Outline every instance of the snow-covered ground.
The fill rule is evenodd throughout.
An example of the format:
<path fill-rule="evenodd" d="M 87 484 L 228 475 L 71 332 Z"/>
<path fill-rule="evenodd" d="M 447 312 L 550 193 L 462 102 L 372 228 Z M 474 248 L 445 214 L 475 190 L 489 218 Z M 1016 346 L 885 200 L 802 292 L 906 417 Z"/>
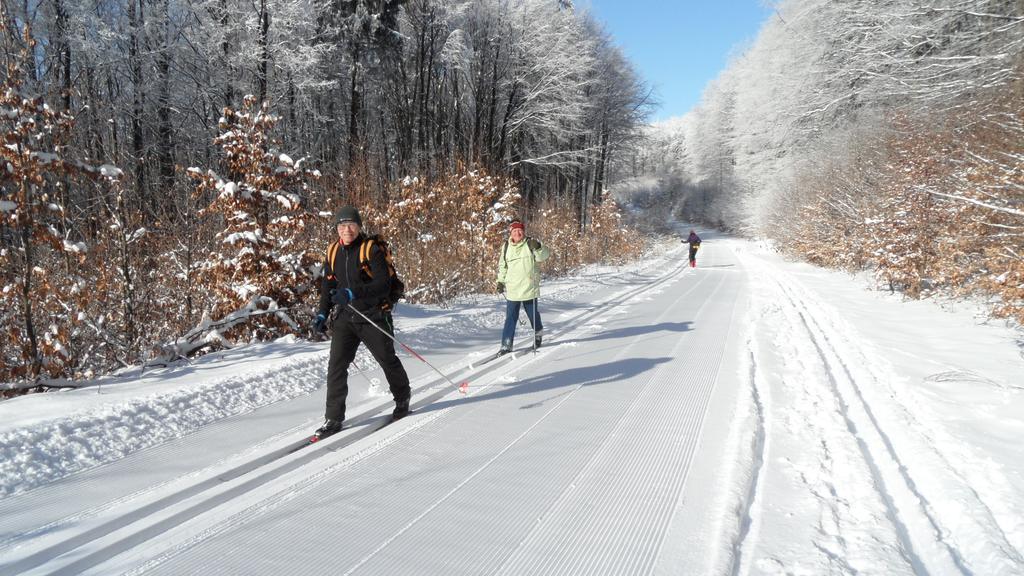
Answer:
<path fill-rule="evenodd" d="M 21 397 L 0 403 L 0 574 L 765 574 L 1023 574 L 1024 562 L 1024 362 L 1020 332 L 976 318 L 969 309 L 954 310 L 866 290 L 864 280 L 782 260 L 754 243 L 707 233 L 696 270 L 684 266 L 685 250 L 677 241 L 665 242 L 657 254 L 633 266 L 596 268 L 544 284 L 545 346 L 534 354 L 520 325 L 520 354 L 479 366 L 473 362 L 496 350 L 504 306 L 495 295 L 468 298 L 447 309 L 400 306 L 397 336 L 444 372 L 451 383 L 420 361 L 403 357 L 414 383 L 413 415 L 382 429 L 392 408 L 386 385 L 369 355 L 361 354 L 351 377 L 347 430 L 311 447 L 290 451 L 320 423 L 328 345 L 287 339 L 207 356 L 188 366 L 123 373 L 78 390 Z"/>

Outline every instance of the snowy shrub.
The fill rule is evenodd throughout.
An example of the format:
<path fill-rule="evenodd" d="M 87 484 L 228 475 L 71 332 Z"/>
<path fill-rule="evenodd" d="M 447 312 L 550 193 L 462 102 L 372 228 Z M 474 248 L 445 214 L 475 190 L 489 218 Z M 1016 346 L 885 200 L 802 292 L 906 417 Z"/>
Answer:
<path fill-rule="evenodd" d="M 3 343 L 0 359 L 0 381 L 19 380 L 39 381 L 66 376 L 73 372 L 89 349 L 89 342 L 78 337 L 88 319 L 83 311 L 91 296 L 91 279 L 97 263 L 89 245 L 76 235 L 70 224 L 66 207 L 70 186 L 119 175 L 117 170 L 104 170 L 66 157 L 74 150 L 67 146 L 75 121 L 69 113 L 55 111 L 43 99 L 27 95 L 17 59 L 8 62 L 5 78 L 0 87 L 0 150 L 0 268 L 3 280 L 0 290 L 0 339 Z M 26 50 L 20 57 L 25 59 L 30 52 Z"/>
<path fill-rule="evenodd" d="M 594 207 L 590 221 L 581 239 L 581 257 L 583 263 L 595 263 L 622 264 L 639 258 L 646 248 L 645 238 L 626 224 L 621 208 L 607 191 L 602 197 L 601 203 Z"/>
<path fill-rule="evenodd" d="M 481 170 L 470 170 L 444 176 L 430 182 L 422 178 L 408 177 L 398 183 L 398 188 L 388 201 L 363 213 L 368 233 L 379 232 L 392 245 L 397 269 L 407 286 L 406 298 L 413 302 L 445 302 L 453 297 L 471 292 L 492 290 L 496 271 L 498 250 L 507 230 L 508 221 L 519 214 L 520 197 L 511 179 L 489 175 Z"/>
<path fill-rule="evenodd" d="M 892 120 L 897 128 L 884 146 L 863 154 L 855 165 L 833 165 L 818 178 L 808 178 L 801 183 L 808 200 L 798 208 L 798 214 L 779 233 L 789 251 L 818 264 L 846 269 L 873 269 L 885 287 L 916 298 L 939 292 L 995 296 L 994 314 L 1024 321 L 1024 256 L 1020 248 L 1024 234 L 1024 194 L 1020 186 L 1024 154 L 1024 99 L 1008 90 L 989 101 L 982 114 L 965 110 L 951 112 L 942 125 L 932 121 L 924 125 L 906 118 Z"/>
<path fill-rule="evenodd" d="M 531 212 L 524 207 L 515 182 L 511 178 L 491 176 L 481 169 L 463 170 L 430 181 L 421 177 L 407 176 L 397 182 L 391 194 L 363 209 L 365 233 L 380 235 L 391 244 L 398 273 L 406 283 L 406 299 L 411 302 L 442 303 L 468 293 L 493 291 L 500 251 L 508 235 L 508 223 L 517 216 L 527 222 L 527 235 L 541 239 L 552 250 L 552 257 L 540 265 L 543 274 L 560 275 L 592 262 L 619 263 L 638 256 L 645 246 L 642 238 L 624 225 L 619 206 L 606 193 L 601 203 L 593 207 L 591 221 L 582 232 L 577 209 L 551 201 Z M 365 183 L 350 182 L 349 190 L 369 190 Z"/>
<path fill-rule="evenodd" d="M 531 216 L 527 228 L 527 236 L 539 238 L 548 245 L 552 253 L 548 260 L 541 265 L 541 269 L 544 273 L 558 275 L 565 274 L 579 266 L 581 262 L 580 229 L 579 220 L 575 211 L 558 206 L 555 202 L 550 202 Z"/>
<path fill-rule="evenodd" d="M 552 249 L 552 256 L 541 267 L 545 273 L 559 275 L 568 273 L 583 265 L 593 263 L 619 264 L 639 256 L 645 246 L 643 238 L 624 224 L 620 207 L 606 191 L 600 203 L 592 207 L 590 222 L 581 230 L 576 211 L 551 203 L 546 207 L 536 212 L 527 229 L 528 235 L 540 238 Z"/>
<path fill-rule="evenodd" d="M 196 345 L 219 345 L 220 340 L 209 338 L 215 330 L 229 338 L 267 339 L 300 329 L 288 311 L 312 295 L 314 284 L 313 264 L 321 260 L 320 248 L 307 241 L 306 229 L 315 216 L 306 207 L 307 181 L 316 176 L 302 168 L 303 159 L 296 161 L 279 151 L 270 134 L 279 118 L 269 113 L 269 103 L 259 104 L 254 96 L 247 96 L 240 112 L 225 108 L 220 124 L 221 134 L 214 140 L 221 148 L 227 169 L 224 178 L 213 171 L 191 170 L 190 175 L 197 181 L 196 196 L 211 198 L 210 204 L 199 213 L 203 216 L 216 219 L 222 229 L 216 233 L 212 251 L 200 267 L 199 282 L 212 296 L 210 315 L 215 322 L 191 332 L 187 339 Z M 184 349 L 172 353 L 191 352 L 192 346 L 178 342 Z"/>

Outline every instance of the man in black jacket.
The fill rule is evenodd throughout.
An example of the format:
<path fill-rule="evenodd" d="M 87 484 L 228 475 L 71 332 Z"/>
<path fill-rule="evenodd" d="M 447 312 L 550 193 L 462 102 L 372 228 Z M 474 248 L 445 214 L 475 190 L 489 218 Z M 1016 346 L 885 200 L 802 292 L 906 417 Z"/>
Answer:
<path fill-rule="evenodd" d="M 314 434 L 313 441 L 340 431 L 345 417 L 345 404 L 348 390 L 347 373 L 361 341 L 383 369 L 395 402 L 393 416 L 396 420 L 408 414 L 411 393 L 408 376 L 395 351 L 394 342 L 382 329 L 393 335 L 393 320 L 388 299 L 391 281 L 384 249 L 375 242 L 370 248 L 367 263 L 360 262 L 360 248 L 367 239 L 362 232 L 362 221 L 358 210 L 351 206 L 344 206 L 336 214 L 338 241 L 328 248 L 328 255 L 324 262 L 324 273 L 318 314 L 315 321 L 316 330 L 323 331 L 335 306 L 331 348 L 328 368 L 325 422 Z M 355 311 L 357 310 L 370 319 L 372 323 Z"/>

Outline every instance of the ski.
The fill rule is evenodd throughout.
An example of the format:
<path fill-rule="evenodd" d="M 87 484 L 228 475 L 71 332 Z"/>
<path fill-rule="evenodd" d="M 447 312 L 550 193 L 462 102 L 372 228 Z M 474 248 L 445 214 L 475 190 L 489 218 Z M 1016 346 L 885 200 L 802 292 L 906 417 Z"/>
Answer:
<path fill-rule="evenodd" d="M 335 432 L 317 437 L 316 435 L 312 435 L 296 445 L 288 449 L 285 453 L 291 454 L 332 436 L 344 430 L 348 430 L 347 426 Z M 410 411 L 406 414 L 400 417 L 386 416 L 382 422 L 374 427 L 370 433 L 377 432 L 399 420 L 406 417 L 414 412 Z M 373 417 L 366 422 L 370 422 L 377 417 Z M 353 425 L 358 427 L 362 422 Z"/>
<path fill-rule="evenodd" d="M 470 362 L 470 368 L 478 367 L 504 356 L 510 356 L 514 354 L 513 352 L 503 352 L 499 351 L 492 354 L 481 359 L 474 361 Z"/>
<path fill-rule="evenodd" d="M 319 436 L 313 435 L 309 437 L 300 443 L 288 450 L 286 454 L 290 454 L 298 451 L 306 447 L 316 443 L 333 435 L 341 431 L 336 432 Z"/>
<path fill-rule="evenodd" d="M 307 438 L 302 441 L 294 446 L 288 449 L 284 454 L 292 454 L 302 449 L 311 445 L 316 442 L 311 438 Z"/>
<path fill-rule="evenodd" d="M 381 430 L 403 418 L 404 418 L 413 413 L 411 409 L 406 415 L 398 417 L 387 417 L 381 424 L 374 428 L 373 433 Z"/>
<path fill-rule="evenodd" d="M 500 351 L 472 362 L 468 365 L 470 369 L 475 369 L 501 358 L 515 359 L 520 357 L 531 351 L 536 353 L 537 348 L 532 345 L 531 346 L 518 349 L 508 352 L 500 352 Z M 467 394 L 469 389 L 469 381 L 467 380 L 459 384 L 458 391 L 462 394 Z"/>
<path fill-rule="evenodd" d="M 517 349 L 514 351 L 504 353 L 500 352 L 484 357 L 469 364 L 470 369 L 474 369 L 501 358 L 506 358 L 515 359 L 531 351 L 537 354 L 537 349 L 536 345 L 532 344 L 530 346 Z M 318 437 L 314 435 L 308 438 L 297 445 L 290 448 L 284 453 L 288 454 L 292 454 L 325 439 L 329 438 L 339 433 L 340 429 L 331 434 Z M 379 430 L 383 429 L 403 417 L 398 418 L 390 417 L 385 418 L 383 422 L 374 427 L 369 433 L 372 434 Z M 464 380 L 458 385 L 459 393 L 463 394 L 467 394 L 469 389 L 469 380 Z M 410 409 L 409 414 L 414 413 Z M 348 429 L 347 426 L 341 429 Z"/>
<path fill-rule="evenodd" d="M 315 433 L 307 438 L 305 441 L 290 449 L 287 453 L 294 453 L 301 449 L 337 434 L 343 430 L 347 430 L 347 427 L 340 427 L 336 430 L 318 435 Z"/>

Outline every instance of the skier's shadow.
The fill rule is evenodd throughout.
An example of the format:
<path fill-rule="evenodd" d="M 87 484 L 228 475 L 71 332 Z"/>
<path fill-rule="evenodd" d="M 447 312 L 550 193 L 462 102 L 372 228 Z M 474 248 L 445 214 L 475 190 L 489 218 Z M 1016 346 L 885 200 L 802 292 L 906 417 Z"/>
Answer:
<path fill-rule="evenodd" d="M 599 332 L 592 336 L 567 340 L 563 343 L 574 343 L 623 338 L 634 338 L 659 332 L 671 332 L 680 333 L 687 332 L 692 330 L 692 322 L 688 321 L 682 322 L 664 322 L 657 324 L 632 326 Z"/>
<path fill-rule="evenodd" d="M 629 358 L 601 364 L 559 371 L 515 382 L 496 384 L 494 390 L 466 397 L 433 403 L 416 411 L 429 412 L 471 402 L 480 402 L 562 388 L 574 388 L 578 386 L 592 386 L 624 381 L 636 376 L 672 359 L 667 357 L 659 358 Z M 554 397 L 573 392 L 566 390 L 558 394 L 523 406 L 520 409 L 536 408 Z"/>

